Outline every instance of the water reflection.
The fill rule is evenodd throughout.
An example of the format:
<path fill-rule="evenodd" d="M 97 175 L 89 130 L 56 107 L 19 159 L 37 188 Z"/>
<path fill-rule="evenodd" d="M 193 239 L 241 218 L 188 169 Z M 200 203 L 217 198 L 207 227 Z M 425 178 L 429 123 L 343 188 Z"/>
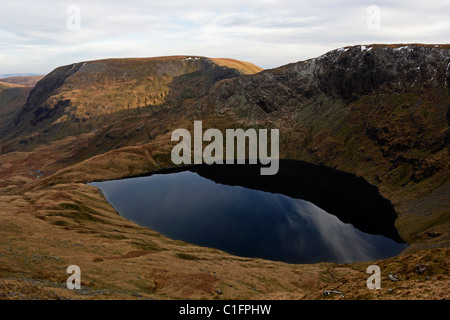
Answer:
<path fill-rule="evenodd" d="M 400 253 L 406 246 L 383 236 L 371 235 L 361 232 L 350 224 L 343 223 L 337 217 L 326 212 L 312 203 L 280 194 L 259 191 L 242 187 L 219 184 L 188 171 L 168 174 L 156 174 L 146 177 L 90 183 L 102 190 L 107 200 L 122 216 L 139 224 L 148 227 L 169 237 L 204 246 L 220 249 L 239 256 L 254 257 L 297 263 L 309 263 L 329 261 L 342 263 L 347 262 L 366 261 L 389 257 Z"/>

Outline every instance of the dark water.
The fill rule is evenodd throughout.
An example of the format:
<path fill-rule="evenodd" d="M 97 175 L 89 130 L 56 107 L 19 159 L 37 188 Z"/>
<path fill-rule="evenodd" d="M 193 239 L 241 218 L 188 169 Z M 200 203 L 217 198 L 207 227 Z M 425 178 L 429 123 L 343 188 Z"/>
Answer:
<path fill-rule="evenodd" d="M 102 190 L 108 202 L 124 217 L 141 225 L 146 226 L 171 238 L 199 245 L 216 248 L 240 256 L 261 258 L 296 263 L 368 261 L 398 255 L 407 245 L 397 242 L 385 236 L 370 234 L 360 231 L 351 224 L 342 222 L 337 216 L 328 213 L 314 203 L 278 193 L 274 193 L 252 189 L 237 185 L 229 185 L 215 182 L 198 174 L 195 167 L 188 171 L 172 172 L 128 179 L 89 183 Z M 239 172 L 239 181 L 246 174 L 251 175 L 245 180 L 260 179 L 245 170 Z M 217 178 L 224 174 L 229 180 L 232 176 L 221 171 Z M 202 167 L 210 173 L 216 169 Z M 196 167 L 200 174 L 208 176 Z"/>

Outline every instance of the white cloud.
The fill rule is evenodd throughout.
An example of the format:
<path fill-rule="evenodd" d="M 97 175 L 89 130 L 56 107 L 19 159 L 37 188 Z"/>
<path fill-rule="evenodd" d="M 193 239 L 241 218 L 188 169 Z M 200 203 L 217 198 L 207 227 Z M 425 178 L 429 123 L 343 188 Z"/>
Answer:
<path fill-rule="evenodd" d="M 46 73 L 60 65 L 86 60 L 113 57 L 129 57 L 188 54 L 219 57 L 228 57 L 250 61 L 265 68 L 275 67 L 291 62 L 312 58 L 335 48 L 353 44 L 418 42 L 429 43 L 447 43 L 450 32 L 450 2 L 437 0 L 429 1 L 368 1 L 346 0 L 339 3 L 330 0 L 313 2 L 293 0 L 239 1 L 235 0 L 221 1 L 200 0 L 188 1 L 175 0 L 155 1 L 134 0 L 124 1 L 86 0 L 62 1 L 0 1 L 0 73 L 27 72 Z M 377 4 L 381 10 L 381 29 L 371 30 L 367 28 L 367 6 Z M 67 29 L 68 5 L 77 5 L 80 9 L 80 30 Z"/>

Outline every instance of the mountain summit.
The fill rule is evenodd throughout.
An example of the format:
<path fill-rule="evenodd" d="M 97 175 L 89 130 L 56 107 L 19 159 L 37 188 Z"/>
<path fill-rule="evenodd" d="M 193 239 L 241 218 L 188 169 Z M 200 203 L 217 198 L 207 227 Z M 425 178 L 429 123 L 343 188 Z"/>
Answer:
<path fill-rule="evenodd" d="M 45 130 L 54 132 L 64 126 L 66 130 L 68 125 L 79 124 L 96 117 L 98 121 L 91 121 L 89 127 L 96 126 L 120 119 L 122 117 L 140 113 L 142 107 L 155 111 L 164 106 L 169 106 L 177 105 L 186 99 L 194 98 L 220 80 L 258 72 L 262 69 L 250 63 L 229 59 L 217 59 L 194 56 L 169 56 L 171 57 L 112 59 L 82 62 L 57 68 L 41 80 L 32 91 L 22 110 L 14 123 L 8 129 L 22 134 Z M 84 126 L 78 125 L 78 132 L 89 130 Z"/>

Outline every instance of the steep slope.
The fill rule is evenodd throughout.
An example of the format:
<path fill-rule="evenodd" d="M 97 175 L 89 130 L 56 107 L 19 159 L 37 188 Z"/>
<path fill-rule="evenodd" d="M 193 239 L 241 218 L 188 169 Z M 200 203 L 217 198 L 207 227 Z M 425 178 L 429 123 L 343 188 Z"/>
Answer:
<path fill-rule="evenodd" d="M 227 78 L 237 77 L 241 74 L 259 72 L 261 69 L 249 63 L 228 59 L 212 59 L 201 57 L 173 56 L 168 57 L 133 59 L 112 59 L 83 62 L 57 68 L 39 82 L 32 92 L 10 131 L 9 138 L 45 130 L 48 136 L 59 137 L 88 132 L 94 127 L 110 123 L 130 115 L 139 115 L 146 112 L 156 112 L 163 107 L 174 106 L 186 99 L 195 98 L 217 81 Z"/>
<path fill-rule="evenodd" d="M 32 88 L 24 86 L 0 81 L 0 135 L 4 128 L 9 126 L 18 113 L 25 102 Z"/>
<path fill-rule="evenodd" d="M 429 240 L 437 235 L 448 244 L 449 238 L 449 178 L 450 64 L 450 45 L 407 45 L 376 45 L 347 47 L 331 51 L 317 58 L 288 65 L 251 76 L 223 81 L 219 83 L 197 102 L 196 109 L 211 110 L 218 115 L 232 117 L 242 126 L 249 127 L 263 125 L 281 129 L 282 157 L 305 160 L 355 173 L 381 188 L 384 195 L 394 202 L 401 217 L 398 224 L 407 241 Z"/>

